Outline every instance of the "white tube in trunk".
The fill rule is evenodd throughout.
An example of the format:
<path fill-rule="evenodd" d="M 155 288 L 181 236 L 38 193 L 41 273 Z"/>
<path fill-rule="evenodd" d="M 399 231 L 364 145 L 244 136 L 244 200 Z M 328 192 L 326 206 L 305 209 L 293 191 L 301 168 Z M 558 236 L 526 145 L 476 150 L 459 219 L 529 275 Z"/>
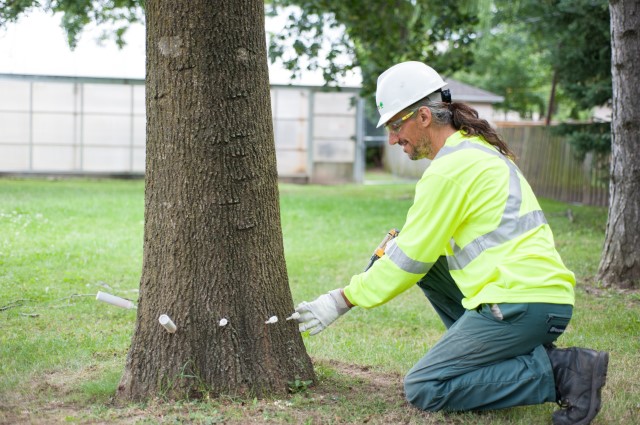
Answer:
<path fill-rule="evenodd" d="M 175 333 L 177 329 L 176 325 L 174 323 L 168 315 L 164 314 L 162 314 L 159 318 L 159 323 L 170 333 Z"/>
<path fill-rule="evenodd" d="M 264 323 L 267 324 L 273 324 L 278 322 L 278 320 L 277 316 L 272 316 Z"/>
<path fill-rule="evenodd" d="M 129 309 L 135 309 L 136 307 L 132 301 L 100 291 L 99 290 L 96 296 L 96 300 L 108 303 L 122 308 Z"/>

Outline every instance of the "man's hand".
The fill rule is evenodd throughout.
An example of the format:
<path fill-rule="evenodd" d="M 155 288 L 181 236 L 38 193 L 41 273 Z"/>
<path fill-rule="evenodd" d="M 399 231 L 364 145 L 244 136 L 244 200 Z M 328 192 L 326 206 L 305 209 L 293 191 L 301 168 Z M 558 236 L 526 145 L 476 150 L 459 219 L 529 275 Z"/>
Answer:
<path fill-rule="evenodd" d="M 312 302 L 303 302 L 297 306 L 295 310 L 300 316 L 295 319 L 299 322 L 299 328 L 300 332 L 310 331 L 310 335 L 314 335 L 322 331 L 343 314 L 351 310 L 342 294 L 341 289 L 336 289 L 322 295 Z"/>

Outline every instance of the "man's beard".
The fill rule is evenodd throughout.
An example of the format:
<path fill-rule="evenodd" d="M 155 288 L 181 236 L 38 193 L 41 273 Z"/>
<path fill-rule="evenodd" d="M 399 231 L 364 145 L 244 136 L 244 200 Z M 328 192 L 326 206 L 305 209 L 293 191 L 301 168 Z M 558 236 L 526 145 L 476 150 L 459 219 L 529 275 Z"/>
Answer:
<path fill-rule="evenodd" d="M 427 136 L 422 136 L 418 141 L 416 145 L 414 150 L 408 155 L 411 160 L 418 160 L 426 158 L 430 158 L 432 154 L 432 148 L 431 143 Z"/>

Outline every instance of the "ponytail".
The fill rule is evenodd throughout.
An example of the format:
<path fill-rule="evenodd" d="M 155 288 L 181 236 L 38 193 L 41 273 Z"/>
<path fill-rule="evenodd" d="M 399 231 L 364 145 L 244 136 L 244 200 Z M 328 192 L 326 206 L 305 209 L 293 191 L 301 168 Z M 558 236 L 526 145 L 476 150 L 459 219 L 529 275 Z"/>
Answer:
<path fill-rule="evenodd" d="M 456 102 L 447 103 L 438 101 L 432 101 L 426 97 L 407 108 L 408 110 L 422 106 L 428 107 L 431 111 L 435 124 L 440 126 L 451 125 L 456 129 L 469 136 L 477 136 L 481 137 L 487 142 L 496 148 L 502 154 L 515 161 L 515 155 L 509 148 L 503 139 L 491 126 L 486 120 L 480 118 L 477 111 L 464 103 Z"/>
<path fill-rule="evenodd" d="M 486 120 L 480 118 L 477 111 L 464 103 L 454 102 L 447 105 L 452 115 L 451 123 L 456 130 L 460 130 L 466 135 L 481 137 L 490 144 L 497 148 L 499 152 L 513 160 L 515 159 L 515 154 L 509 148 L 503 139 L 491 126 Z"/>

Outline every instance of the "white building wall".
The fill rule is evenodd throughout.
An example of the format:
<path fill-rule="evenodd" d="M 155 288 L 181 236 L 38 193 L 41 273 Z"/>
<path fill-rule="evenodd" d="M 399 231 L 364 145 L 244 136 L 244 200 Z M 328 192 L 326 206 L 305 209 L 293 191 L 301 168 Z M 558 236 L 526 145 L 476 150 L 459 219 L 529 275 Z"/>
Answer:
<path fill-rule="evenodd" d="M 0 76 L 0 173 L 76 173 L 143 174 L 145 167 L 145 96 L 143 80 L 17 76 Z M 321 182 L 350 181 L 354 180 L 354 165 L 356 153 L 356 89 L 339 92 L 322 92 L 316 87 L 272 86 L 271 94 L 278 172 L 281 177 Z"/>

